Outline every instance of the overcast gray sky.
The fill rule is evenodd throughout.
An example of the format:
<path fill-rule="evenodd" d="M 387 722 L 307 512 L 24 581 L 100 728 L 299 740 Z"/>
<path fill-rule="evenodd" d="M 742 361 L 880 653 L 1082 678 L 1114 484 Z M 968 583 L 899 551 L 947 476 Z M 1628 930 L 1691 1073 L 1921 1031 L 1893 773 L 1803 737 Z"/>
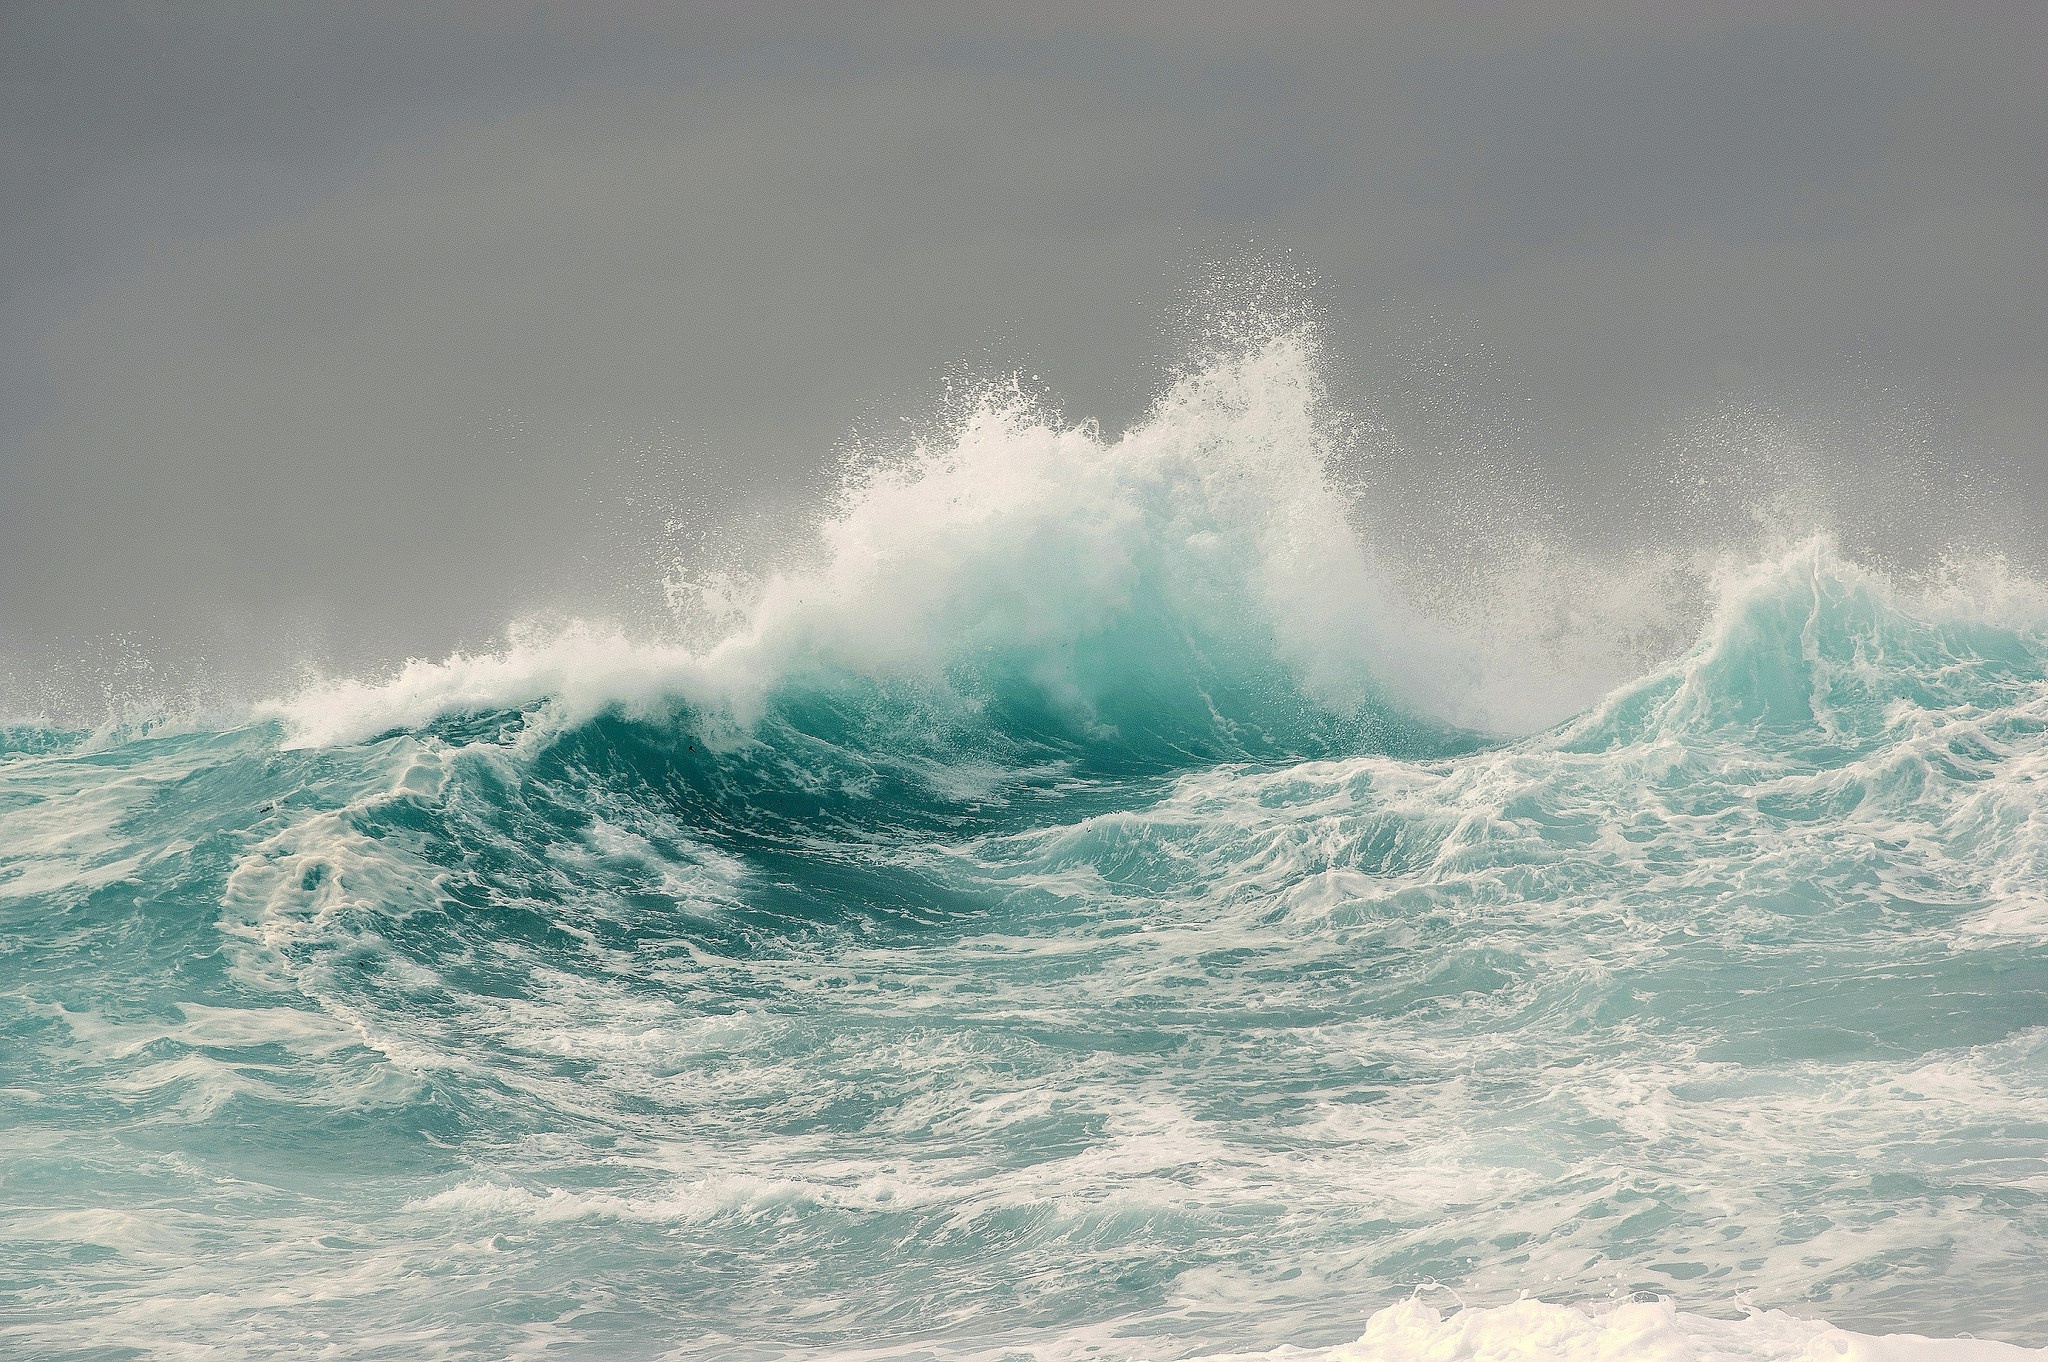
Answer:
<path fill-rule="evenodd" d="M 814 493 L 840 439 L 920 412 L 947 371 L 1024 365 L 1078 417 L 1130 420 L 1174 354 L 1175 318 L 1216 261 L 1254 255 L 1310 279 L 1349 386 L 1378 406 L 1408 454 L 1390 481 L 1428 495 L 1493 469 L 1597 526 L 1626 522 L 1675 450 L 1738 471 L 1758 430 L 1793 431 L 1850 483 L 1912 479 L 1915 502 L 1971 483 L 2028 535 L 2048 477 L 2048 6 L 2017 4 L 1066 5 L 475 4 L 5 4 L 0 29 L 0 654 L 55 661 L 128 649 L 318 655 L 345 666 L 478 640 L 519 609 L 606 602 L 668 517 L 726 526 Z"/>

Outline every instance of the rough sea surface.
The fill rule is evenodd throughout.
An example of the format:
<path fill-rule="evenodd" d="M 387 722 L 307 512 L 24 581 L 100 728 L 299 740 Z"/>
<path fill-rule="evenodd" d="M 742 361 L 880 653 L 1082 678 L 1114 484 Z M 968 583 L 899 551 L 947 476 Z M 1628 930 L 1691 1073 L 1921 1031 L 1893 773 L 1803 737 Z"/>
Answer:
<path fill-rule="evenodd" d="M 868 475 L 819 529 L 815 558 L 765 581 L 687 643 L 591 627 L 516 634 L 502 649 L 309 688 L 230 722 L 0 729 L 0 1354 L 28 1358 L 1171 1358 L 1242 1353 L 1345 1358 L 2019 1356 L 1961 1336 L 2048 1344 L 2048 594 L 1988 568 L 1909 589 L 1813 540 L 1721 574 L 1711 620 L 1692 647 L 1559 723 L 1515 738 L 1469 721 L 1472 665 L 1386 586 L 1327 480 L 1310 363 L 1280 342 L 1183 380 L 1119 440 L 991 406 L 937 447 Z"/>

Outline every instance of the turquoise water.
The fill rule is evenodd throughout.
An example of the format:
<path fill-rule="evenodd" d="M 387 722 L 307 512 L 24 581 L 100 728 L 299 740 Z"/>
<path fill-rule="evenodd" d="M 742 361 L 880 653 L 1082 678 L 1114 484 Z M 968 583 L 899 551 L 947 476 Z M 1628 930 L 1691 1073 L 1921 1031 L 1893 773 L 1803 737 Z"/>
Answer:
<path fill-rule="evenodd" d="M 1713 617 L 1691 648 L 1555 725 L 1515 738 L 1472 725 L 1451 643 L 1401 611 L 1323 480 L 1310 377 L 1284 348 L 1186 380 L 1120 441 L 992 409 L 948 445 L 866 478 L 820 529 L 816 558 L 769 580 L 685 641 L 571 628 L 367 681 L 326 682 L 228 723 L 0 733 L 0 1347 L 38 1357 L 1168 1357 L 1343 1340 L 1426 1282 L 1477 1306 L 1651 1294 L 1708 1317 L 1776 1308 L 1858 1329 L 2048 1341 L 2048 608 L 2028 584 L 1988 573 L 1910 591 L 1814 540 L 1721 575 Z"/>

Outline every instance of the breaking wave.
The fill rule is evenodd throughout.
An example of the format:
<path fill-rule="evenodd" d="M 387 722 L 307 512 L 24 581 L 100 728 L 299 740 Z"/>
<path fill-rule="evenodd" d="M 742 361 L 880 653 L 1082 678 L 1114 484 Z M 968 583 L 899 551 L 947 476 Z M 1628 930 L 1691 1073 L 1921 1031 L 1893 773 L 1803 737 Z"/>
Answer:
<path fill-rule="evenodd" d="M 499 650 L 312 686 L 229 726 L 0 731 L 0 1089 L 8 1094 L 0 1205 L 18 1299 L 0 1339 L 32 1354 L 707 1357 L 2010 1358 L 2048 1333 L 2039 1266 L 2048 1247 L 2048 785 L 2048 594 L 1989 563 L 1911 585 L 1849 560 L 1822 536 L 1722 568 L 1693 646 L 1576 706 L 1544 699 L 1511 611 L 1485 640 L 1408 605 L 1339 491 L 1311 350 L 1287 337 L 1185 377 L 1119 439 L 998 400 L 967 413 L 950 439 L 853 477 L 806 561 L 757 581 L 677 584 L 696 621 L 654 634 L 592 625 L 515 632 Z"/>

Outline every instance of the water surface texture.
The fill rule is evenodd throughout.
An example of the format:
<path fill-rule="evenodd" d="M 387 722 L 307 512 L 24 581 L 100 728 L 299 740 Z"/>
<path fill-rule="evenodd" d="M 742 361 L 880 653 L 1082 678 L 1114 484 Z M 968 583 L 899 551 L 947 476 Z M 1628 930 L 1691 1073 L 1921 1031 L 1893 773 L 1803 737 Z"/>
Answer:
<path fill-rule="evenodd" d="M 1327 482 L 1308 362 L 1284 342 L 1185 379 L 1117 441 L 992 406 L 941 447 L 871 474 L 821 528 L 816 560 L 770 579 L 705 641 L 646 640 L 596 628 L 517 635 L 500 650 L 307 689 L 230 724 L 0 732 L 0 1350 L 35 1357 L 1184 1357 L 1381 1337 L 1346 1356 L 1460 1356 L 1547 1329 L 1558 1357 L 1620 1328 L 1655 1356 L 1807 1356 L 1822 1328 L 2048 1341 L 2048 607 L 2030 585 L 1965 563 L 1943 587 L 1904 587 L 1813 540 L 1722 575 L 1714 616 L 1690 649 L 1551 728 L 1512 740 L 1467 725 L 1455 651 L 1393 599 Z M 1464 1300 L 1464 1343 L 1441 1339 Z"/>

